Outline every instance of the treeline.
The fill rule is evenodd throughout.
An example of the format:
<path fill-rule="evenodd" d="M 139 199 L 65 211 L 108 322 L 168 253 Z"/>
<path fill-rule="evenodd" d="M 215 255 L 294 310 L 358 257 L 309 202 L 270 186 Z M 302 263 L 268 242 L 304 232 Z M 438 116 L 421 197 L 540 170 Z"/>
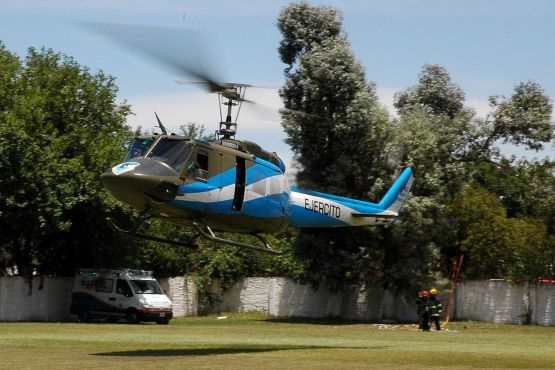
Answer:
<path fill-rule="evenodd" d="M 471 108 L 465 106 L 465 93 L 453 81 L 445 68 L 438 65 L 424 65 L 416 85 L 397 93 L 394 100 L 397 116 L 392 118 L 378 101 L 375 84 L 367 81 L 364 70 L 354 55 L 342 27 L 339 9 L 299 2 L 282 9 L 277 25 L 283 36 L 279 49 L 281 60 L 286 64 L 285 75 L 286 81 L 281 93 L 286 109 L 283 125 L 301 168 L 297 177 L 299 186 L 342 195 L 367 199 L 379 199 L 391 181 L 391 175 L 399 165 L 412 166 L 415 174 L 415 185 L 400 220 L 391 227 L 367 229 L 317 230 L 302 230 L 294 242 L 294 250 L 304 265 L 304 277 L 315 283 L 325 282 L 332 286 L 363 281 L 378 282 L 389 288 L 407 292 L 447 275 L 453 260 L 464 254 L 463 277 L 470 279 L 501 278 L 516 280 L 554 275 L 554 236 L 555 192 L 554 163 L 548 160 L 530 161 L 509 156 L 498 147 L 501 143 L 534 150 L 541 149 L 553 139 L 552 103 L 538 84 L 532 81 L 517 83 L 511 97 L 494 96 L 489 99 L 492 114 L 480 119 Z"/>
<path fill-rule="evenodd" d="M 198 279 L 199 286 L 205 286 L 213 278 L 219 278 L 225 287 L 243 276 L 285 276 L 337 288 L 350 283 L 370 282 L 411 294 L 420 287 L 446 276 L 453 260 L 464 254 L 463 279 L 500 278 L 523 280 L 555 275 L 555 191 L 554 162 L 517 159 L 504 153 L 498 146 L 503 143 L 529 149 L 540 150 L 553 139 L 552 103 L 539 84 L 532 81 L 517 83 L 511 96 L 490 97 L 491 114 L 481 119 L 465 103 L 465 94 L 442 65 L 424 65 L 416 85 L 395 94 L 396 116 L 392 116 L 378 100 L 375 84 L 368 81 L 364 69 L 352 52 L 338 9 L 301 3 L 290 4 L 280 13 L 277 24 L 283 37 L 279 49 L 286 81 L 280 92 L 284 102 L 283 126 L 300 167 L 297 176 L 298 186 L 366 200 L 378 200 L 388 188 L 400 164 L 414 167 L 415 185 L 399 220 L 389 227 L 288 230 L 268 238 L 273 246 L 286 252 L 277 257 L 197 240 L 187 249 L 126 238 L 110 229 L 104 218 L 111 217 L 130 227 L 136 222 L 137 214 L 112 199 L 101 186 L 100 174 L 122 158 L 133 131 L 124 123 L 131 110 L 127 103 L 116 104 L 117 87 L 113 78 L 100 72 L 92 73 L 69 57 L 46 49 L 30 49 L 23 60 L 0 45 L 0 273 L 71 275 L 76 268 L 128 266 L 154 270 L 159 276 L 190 274 Z M 171 239 L 191 238 L 190 231 L 155 219 L 144 224 L 144 232 Z M 197 126 L 187 125 L 182 130 L 192 135 L 203 134 Z"/>

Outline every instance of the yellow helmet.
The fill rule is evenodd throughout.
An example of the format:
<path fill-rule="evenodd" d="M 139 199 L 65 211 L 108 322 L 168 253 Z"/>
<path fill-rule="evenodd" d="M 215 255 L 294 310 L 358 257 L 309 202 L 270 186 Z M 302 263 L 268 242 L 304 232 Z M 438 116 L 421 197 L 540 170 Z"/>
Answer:
<path fill-rule="evenodd" d="M 436 288 L 431 288 L 429 292 L 429 293 L 433 295 L 433 294 L 437 294 L 437 292 Z"/>

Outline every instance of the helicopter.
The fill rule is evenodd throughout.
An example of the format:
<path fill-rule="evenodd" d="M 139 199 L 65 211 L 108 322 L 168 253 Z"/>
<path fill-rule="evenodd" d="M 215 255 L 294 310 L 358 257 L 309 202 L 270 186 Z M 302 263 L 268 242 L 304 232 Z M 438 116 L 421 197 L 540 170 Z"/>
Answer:
<path fill-rule="evenodd" d="M 193 228 L 197 236 L 215 242 L 273 254 L 282 253 L 270 246 L 262 235 L 278 232 L 288 227 L 307 228 L 347 227 L 389 224 L 395 220 L 414 182 L 412 168 L 405 168 L 379 202 L 375 203 L 301 189 L 288 184 L 285 165 L 278 155 L 262 148 L 254 142 L 236 139 L 238 113 L 232 120 L 232 110 L 236 107 L 239 113 L 242 103 L 253 103 L 245 98 L 246 89 L 253 85 L 238 83 L 221 83 L 204 71 L 173 59 L 169 63 L 167 55 L 154 52 L 154 56 L 195 78 L 195 81 L 177 81 L 181 83 L 198 83 L 206 85 L 210 92 L 217 93 L 221 104 L 228 108 L 224 120 L 220 104 L 220 127 L 211 141 L 170 134 L 156 114 L 160 134 L 136 136 L 124 160 L 101 175 L 103 185 L 113 197 L 139 211 L 143 218 L 156 217 L 181 225 Z M 125 37 L 117 36 L 126 44 L 136 47 L 135 38 L 128 38 L 139 30 L 141 42 L 157 32 L 167 35 L 168 29 L 150 27 L 147 34 L 140 28 L 125 26 Z M 125 229 L 110 220 L 111 224 L 119 231 L 136 237 L 165 243 L 190 246 L 190 241 L 184 242 L 160 238 Z M 261 242 L 256 244 L 217 236 L 215 231 L 253 235 Z M 111 29 L 121 34 L 121 26 L 110 25 Z"/>

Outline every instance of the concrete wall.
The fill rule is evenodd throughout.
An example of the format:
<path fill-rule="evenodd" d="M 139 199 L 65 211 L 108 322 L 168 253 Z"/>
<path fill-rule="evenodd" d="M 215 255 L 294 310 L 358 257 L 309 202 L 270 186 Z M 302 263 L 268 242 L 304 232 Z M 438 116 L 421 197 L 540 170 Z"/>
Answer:
<path fill-rule="evenodd" d="M 67 320 L 70 315 L 69 311 L 73 278 L 44 278 L 41 283 L 41 279 L 37 277 L 33 279 L 30 286 L 27 280 L 22 277 L 17 276 L 15 277 L 4 277 L 0 278 L 0 321 L 60 321 Z"/>
<path fill-rule="evenodd" d="M 538 284 L 533 291 L 534 295 L 531 295 L 530 300 L 532 308 L 531 317 L 532 322 L 539 325 L 555 325 L 555 284 Z"/>
<path fill-rule="evenodd" d="M 454 318 L 499 323 L 507 323 L 520 324 L 529 323 L 541 325 L 555 325 L 555 284 L 530 283 L 514 284 L 501 280 L 491 280 L 487 281 L 469 281 L 459 284 L 457 288 L 454 314 Z"/>
<path fill-rule="evenodd" d="M 237 311 L 261 311 L 276 316 L 319 317 L 341 317 L 346 319 L 372 321 L 392 320 L 401 321 L 417 321 L 415 307 L 402 301 L 383 289 L 372 287 L 352 287 L 341 292 L 335 293 L 325 288 L 314 290 L 308 285 L 298 284 L 288 278 L 244 278 L 225 293 L 220 290 L 216 283 L 213 292 L 220 299 L 214 308 L 214 312 Z"/>
<path fill-rule="evenodd" d="M 296 284 L 292 280 L 285 278 L 244 278 L 225 293 L 220 290 L 218 284 L 214 283 L 212 293 L 216 295 L 219 299 L 214 308 L 214 312 L 237 311 L 261 311 L 277 316 L 327 317 L 332 316 L 340 316 L 341 310 L 341 295 L 332 293 L 326 289 L 321 289 L 314 291 L 307 285 Z"/>
<path fill-rule="evenodd" d="M 192 316 L 196 316 L 198 307 L 197 298 L 198 296 L 196 287 L 191 279 L 187 279 L 183 277 L 175 277 L 173 278 L 168 278 L 158 279 L 159 283 L 166 293 L 172 302 L 172 306 L 174 317 Z"/>
<path fill-rule="evenodd" d="M 343 304 L 341 317 L 354 320 L 373 321 L 388 321 L 415 322 L 419 320 L 414 302 L 406 302 L 402 299 L 393 295 L 392 293 L 380 287 L 362 285 L 348 288 L 343 291 Z"/>
<path fill-rule="evenodd" d="M 218 288 L 213 291 L 221 300 L 215 307 L 215 312 L 236 311 L 261 311 L 277 316 L 321 317 L 340 317 L 346 319 L 366 321 L 381 321 L 390 320 L 394 321 L 417 322 L 418 318 L 414 301 L 406 302 L 390 292 L 374 286 L 352 286 L 339 293 L 334 293 L 324 288 L 313 290 L 309 286 L 298 284 L 286 278 L 246 278 L 237 283 L 233 288 L 223 294 Z M 459 284 L 457 288 L 451 318 L 468 319 L 487 322 L 522 324 L 529 323 L 541 325 L 555 325 L 555 284 L 539 284 L 532 283 L 514 284 L 501 280 L 490 280 L 486 281 L 470 281 Z M 448 296 L 442 295 L 442 300 L 445 308 Z"/>
<path fill-rule="evenodd" d="M 310 286 L 298 284 L 287 278 L 245 278 L 225 293 L 216 287 L 213 291 L 220 299 L 215 308 L 214 312 L 239 311 L 261 311 L 277 316 L 320 317 L 339 317 L 347 319 L 367 321 L 418 321 L 413 302 L 406 302 L 379 287 L 354 286 L 335 294 L 324 287 L 314 291 Z M 470 281 L 458 284 L 452 312 L 453 318 L 499 323 L 555 325 L 555 284 L 512 284 L 505 281 L 492 280 L 488 281 Z M 0 321 L 63 321 L 72 319 L 69 311 L 73 278 L 38 278 L 34 278 L 30 287 L 23 277 L 0 277 Z M 197 315 L 197 291 L 191 279 L 179 278 L 160 279 L 160 284 L 166 291 L 173 303 L 174 316 Z"/>

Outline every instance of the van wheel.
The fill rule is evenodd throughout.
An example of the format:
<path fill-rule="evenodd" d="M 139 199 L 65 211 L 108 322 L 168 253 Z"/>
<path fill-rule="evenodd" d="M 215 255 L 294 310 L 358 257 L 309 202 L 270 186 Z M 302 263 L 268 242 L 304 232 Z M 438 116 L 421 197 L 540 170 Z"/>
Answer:
<path fill-rule="evenodd" d="M 91 320 L 91 316 L 89 311 L 87 310 L 80 310 L 78 316 L 79 322 L 89 323 Z"/>
<path fill-rule="evenodd" d="M 132 310 L 130 311 L 128 311 L 126 315 L 126 319 L 127 323 L 132 324 L 136 324 L 139 322 L 137 312 Z"/>

